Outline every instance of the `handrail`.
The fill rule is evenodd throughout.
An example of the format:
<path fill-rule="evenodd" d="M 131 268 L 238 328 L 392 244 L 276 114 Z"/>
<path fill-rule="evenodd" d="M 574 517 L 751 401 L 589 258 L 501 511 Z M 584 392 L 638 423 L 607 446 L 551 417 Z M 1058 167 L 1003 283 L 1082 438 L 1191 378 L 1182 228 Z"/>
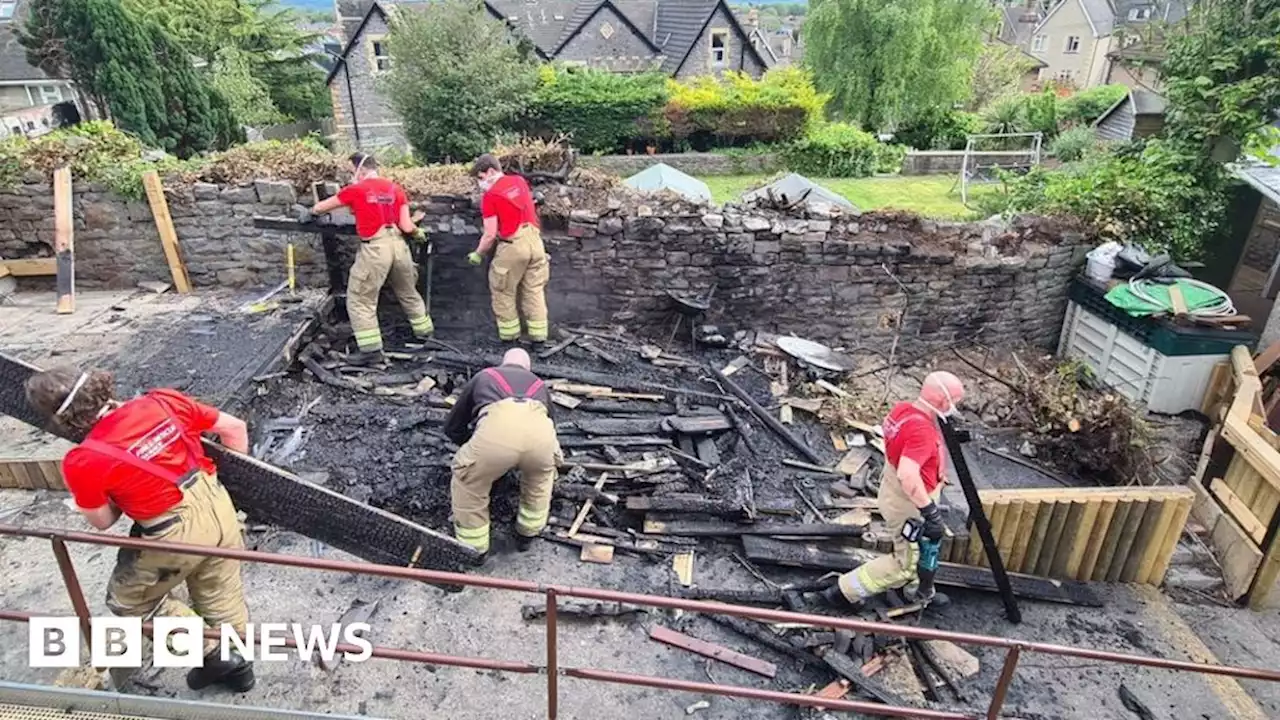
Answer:
<path fill-rule="evenodd" d="M 966 713 L 887 705 L 866 701 L 834 699 L 739 686 L 702 683 L 589 668 L 561 668 L 557 660 L 557 598 L 564 596 L 661 608 L 736 616 L 751 619 L 882 634 L 912 639 L 949 641 L 960 644 L 1001 648 L 1007 651 L 1001 674 L 984 718 L 998 718 L 1021 653 L 1032 652 L 1207 674 L 1280 682 L 1280 670 L 1209 664 L 886 623 L 750 607 L 716 602 L 560 585 L 431 570 L 149 540 L 138 538 L 41 528 L 25 528 L 0 524 L 0 536 L 28 537 L 49 540 L 76 613 L 88 638 L 89 612 L 65 543 L 74 543 L 148 550 L 419 581 L 430 583 L 542 594 L 547 600 L 547 664 L 542 667 L 525 663 L 427 653 L 396 648 L 374 647 L 373 657 L 521 673 L 546 672 L 548 679 L 548 717 L 554 720 L 558 713 L 558 676 L 676 690 L 690 691 L 894 717 L 933 718 L 939 720 L 972 720 L 978 716 Z M 20 611 L 0 610 L 0 620 L 27 621 L 31 615 Z"/>

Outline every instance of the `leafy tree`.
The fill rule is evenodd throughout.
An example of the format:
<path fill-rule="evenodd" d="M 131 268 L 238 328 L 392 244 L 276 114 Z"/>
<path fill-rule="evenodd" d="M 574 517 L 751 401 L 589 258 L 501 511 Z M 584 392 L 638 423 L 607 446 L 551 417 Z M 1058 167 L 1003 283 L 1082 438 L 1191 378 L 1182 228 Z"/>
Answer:
<path fill-rule="evenodd" d="M 283 122 L 286 118 L 275 106 L 264 83 L 254 74 L 252 64 L 242 51 L 228 46 L 217 53 L 212 67 L 211 84 L 226 100 L 238 122 L 252 126 L 264 126 Z"/>
<path fill-rule="evenodd" d="M 392 66 L 383 79 L 390 102 L 405 122 L 406 135 L 418 158 L 429 161 L 446 159 L 465 160 L 492 147 L 494 141 L 523 115 L 532 98 L 538 82 L 538 68 L 533 59 L 519 47 L 506 26 L 485 13 L 473 0 L 443 0 L 394 15 L 387 40 Z"/>
<path fill-rule="evenodd" d="M 102 114 L 112 117 L 120 128 L 138 136 L 145 144 L 185 157 L 210 149 L 224 147 L 242 137 L 225 101 L 193 67 L 188 55 L 155 23 L 140 20 L 114 0 L 34 0 L 30 6 L 31 18 L 19 37 L 34 65 L 69 76 Z"/>
<path fill-rule="evenodd" d="M 1018 92 L 1022 78 L 1035 66 L 1035 61 L 1017 47 L 1001 42 L 991 42 L 983 45 L 973 67 L 970 95 L 967 105 L 968 110 L 977 111 L 983 109 L 1000 97 Z"/>
<path fill-rule="evenodd" d="M 982 47 L 983 31 L 993 12 L 990 0 L 813 0 L 804 30 L 806 41 L 805 61 L 813 70 L 819 88 L 833 95 L 832 109 L 843 118 L 873 129 L 890 129 L 935 108 L 950 108 L 970 95 L 969 79 Z"/>
<path fill-rule="evenodd" d="M 280 119 L 308 120 L 331 115 L 329 94 L 323 83 L 324 73 L 313 64 L 314 55 L 308 48 L 319 36 L 297 29 L 301 17 L 294 9 L 281 7 L 276 0 L 123 0 L 124 5 L 141 17 L 154 21 L 166 29 L 187 52 L 214 67 L 218 64 L 219 54 L 228 49 L 237 51 L 253 77 L 267 92 L 266 101 L 274 107 L 265 109 L 266 115 L 279 110 Z M 244 117 L 239 117 L 242 123 L 257 124 Z"/>
<path fill-rule="evenodd" d="M 1170 39 L 1161 72 L 1165 83 L 1164 94 L 1170 106 L 1165 128 L 1170 138 L 1187 144 L 1205 156 L 1224 161 L 1235 160 L 1238 152 L 1267 125 L 1276 109 L 1280 107 L 1280 0 L 1202 0 L 1193 9 L 1182 32 Z"/>

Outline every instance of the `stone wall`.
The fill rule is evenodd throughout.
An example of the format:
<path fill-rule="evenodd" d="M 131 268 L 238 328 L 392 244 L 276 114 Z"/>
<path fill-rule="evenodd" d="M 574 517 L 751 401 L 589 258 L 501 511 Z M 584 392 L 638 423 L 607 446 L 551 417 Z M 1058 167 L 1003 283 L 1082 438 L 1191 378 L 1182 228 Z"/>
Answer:
<path fill-rule="evenodd" d="M 578 166 L 596 168 L 626 178 L 659 163 L 663 163 L 690 175 L 703 176 L 758 174 L 771 174 L 781 170 L 783 166 L 780 158 L 772 153 L 753 155 L 733 156 L 726 154 L 689 152 L 651 155 L 605 155 L 599 156 L 583 155 L 578 158 Z"/>
<path fill-rule="evenodd" d="M 297 195 L 287 182 L 261 181 L 243 186 L 223 187 L 207 184 L 166 190 L 171 214 L 189 276 L 196 286 L 217 285 L 239 287 L 274 285 L 285 277 L 286 246 L 293 242 L 298 276 L 303 284 L 326 284 L 326 262 L 318 235 L 259 230 L 253 227 L 253 215 L 276 216 L 289 215 Z M 73 212 L 77 286 L 83 289 L 128 288 L 140 281 L 172 279 L 147 200 L 125 199 L 94 183 L 75 183 Z M 0 192 L 0 258 L 23 258 L 53 255 L 53 199 L 48 182 L 24 185 L 14 190 Z M 34 278 L 27 284 L 38 285 L 46 280 Z"/>
<path fill-rule="evenodd" d="M 962 166 L 965 153 L 961 151 L 912 151 L 905 157 L 902 170 L 902 175 L 919 175 L 958 174 Z M 971 157 L 970 163 L 982 166 L 1000 165 L 1006 167 L 1014 163 L 1030 163 L 1031 155 L 1026 151 L 975 152 Z"/>
<path fill-rule="evenodd" d="M 789 332 L 848 345 L 878 346 L 899 337 L 903 349 L 933 347 L 972 337 L 991 344 L 1026 341 L 1052 346 L 1062 322 L 1068 280 L 1082 261 L 1083 239 L 1035 219 L 1005 227 L 991 223 L 938 223 L 899 213 L 801 216 L 727 206 L 713 209 L 655 201 L 653 206 L 628 207 L 615 200 L 599 210 L 574 210 L 567 223 L 548 220 L 545 241 L 553 263 L 548 298 L 554 320 L 563 324 L 603 320 L 669 328 L 673 303 L 667 291 L 703 295 L 715 288 L 711 320 L 730 328 L 753 328 Z M 327 262 L 322 240 L 315 235 L 254 229 L 253 215 L 286 216 L 296 197 L 288 183 L 261 181 L 231 188 L 204 184 L 170 190 L 170 208 L 190 275 L 195 285 L 270 286 L 284 278 L 285 244 L 295 243 L 300 283 L 343 289 L 356 240 L 338 237 Z M 77 277 L 80 288 L 129 287 L 141 280 L 168 280 L 169 273 L 146 201 L 123 200 L 94 185 L 77 185 L 75 198 Z M 414 202 L 427 215 L 422 224 L 435 238 L 432 309 L 439 327 L 492 326 L 485 271 L 465 263 L 479 236 L 479 220 L 471 197 L 430 197 Z M 32 185 L 0 195 L 0 257 L 50 255 L 52 209 L 48 185 Z"/>
<path fill-rule="evenodd" d="M 834 342 L 874 347 L 900 336 L 902 348 L 936 347 L 971 337 L 991 344 L 1029 342 L 1048 347 L 1056 343 L 1064 315 L 1068 282 L 1080 266 L 1088 246 L 1080 235 L 1060 230 L 1038 219 L 1019 221 L 1009 228 L 991 224 L 937 223 L 898 213 L 872 213 L 851 217 L 796 217 L 730 207 L 689 214 L 575 211 L 565 231 L 548 231 L 544 239 L 553 264 L 548 299 L 553 319 L 562 322 L 610 319 L 633 325 L 670 326 L 672 302 L 666 291 L 703 296 L 715 287 L 711 320 L 731 328 L 752 328 L 795 333 Z M 478 239 L 477 218 L 461 198 L 450 204 L 438 200 L 426 208 L 436 241 L 434 312 L 440 322 L 491 323 L 484 271 L 466 265 L 464 257 Z"/>

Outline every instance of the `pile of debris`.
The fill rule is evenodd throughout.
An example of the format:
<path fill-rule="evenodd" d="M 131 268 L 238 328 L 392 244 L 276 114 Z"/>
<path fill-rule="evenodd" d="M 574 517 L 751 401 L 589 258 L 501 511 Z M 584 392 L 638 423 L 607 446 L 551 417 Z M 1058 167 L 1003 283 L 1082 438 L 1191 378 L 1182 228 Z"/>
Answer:
<path fill-rule="evenodd" d="M 883 402 L 885 390 L 853 391 L 855 359 L 802 339 L 698 325 L 692 334 L 701 351 L 674 351 L 630 337 L 622 328 L 566 328 L 537 356 L 534 368 L 552 388 L 553 413 L 565 458 L 544 540 L 572 548 L 582 563 L 608 566 L 627 555 L 669 567 L 670 593 L 685 597 L 811 611 L 806 594 L 829 588 L 838 574 L 893 548 L 875 502 L 884 443 L 870 411 L 828 426 L 819 421 L 834 408 L 853 408 L 866 396 Z M 448 527 L 447 487 L 453 446 L 439 430 L 456 393 L 476 371 L 499 362 L 499 356 L 468 353 L 441 343 L 389 342 L 389 367 L 371 369 L 345 365 L 350 332 L 341 326 L 330 326 L 302 352 L 301 363 L 313 377 L 334 388 L 320 405 L 309 392 L 299 420 L 265 424 L 279 436 L 262 446 L 274 461 L 289 464 L 310 479 L 431 527 Z M 888 703 L 918 704 L 976 672 L 976 661 L 954 645 L 904 642 L 896 637 L 783 627 L 716 615 L 713 622 L 797 661 L 808 682 L 838 681 L 822 690 L 833 698 L 853 690 Z M 1024 598 L 1099 605 L 1097 596 L 1083 584 L 1023 576 L 1015 578 L 1014 592 Z M 941 586 L 993 591 L 997 588 L 990 569 L 944 563 L 937 580 Z M 723 659 L 741 654 L 686 635 L 696 615 L 688 615 L 680 631 L 654 625 L 653 639 Z M 924 608 L 895 592 L 868 605 L 864 618 L 890 622 L 916 618 Z M 760 582 L 758 587 L 726 586 L 717 573 L 697 568 L 732 558 Z M 591 602 L 561 610 L 601 617 L 636 612 L 636 608 Z M 362 423 L 395 438 L 385 450 L 353 442 Z M 294 462 L 311 445 L 339 449 L 317 459 L 324 472 L 312 474 Z M 515 514 L 509 478 L 494 491 L 494 517 Z M 967 508 L 950 508 L 947 523 L 958 533 L 967 533 Z M 749 657 L 744 663 L 771 677 L 768 663 Z M 370 481 L 370 464 L 381 465 L 386 481 Z M 921 673 L 923 682 L 896 681 Z"/>

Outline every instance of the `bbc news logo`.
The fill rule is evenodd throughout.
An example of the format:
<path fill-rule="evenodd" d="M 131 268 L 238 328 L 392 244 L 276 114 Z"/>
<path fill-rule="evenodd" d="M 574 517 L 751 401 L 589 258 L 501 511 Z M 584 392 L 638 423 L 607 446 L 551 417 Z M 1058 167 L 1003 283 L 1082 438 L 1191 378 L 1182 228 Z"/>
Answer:
<path fill-rule="evenodd" d="M 340 653 L 346 661 L 361 662 L 372 657 L 372 644 L 364 637 L 371 627 L 366 623 L 303 626 L 299 624 L 271 623 L 248 623 L 244 639 L 229 625 L 221 625 L 218 641 L 221 660 L 229 660 L 233 651 L 248 661 L 287 661 L 295 658 L 309 663 L 315 655 L 328 664 Z M 91 617 L 89 648 L 91 666 L 99 668 L 141 668 L 144 636 L 141 617 Z M 33 668 L 73 668 L 81 665 L 81 633 L 78 619 L 74 617 L 36 617 L 29 622 L 29 666 Z M 205 623 L 196 617 L 157 617 L 152 620 L 153 662 L 154 667 L 194 668 L 203 666 Z M 340 643 L 358 647 L 360 652 L 337 651 Z M 295 655 L 288 652 L 288 639 L 293 639 Z"/>

